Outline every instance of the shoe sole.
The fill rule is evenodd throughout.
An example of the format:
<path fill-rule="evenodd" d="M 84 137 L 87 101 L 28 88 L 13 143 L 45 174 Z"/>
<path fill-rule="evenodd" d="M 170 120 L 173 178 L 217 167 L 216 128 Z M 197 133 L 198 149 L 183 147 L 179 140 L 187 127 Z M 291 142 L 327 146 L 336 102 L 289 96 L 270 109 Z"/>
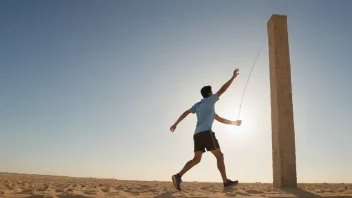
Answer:
<path fill-rule="evenodd" d="M 172 183 L 176 189 L 177 191 L 178 189 L 177 188 L 177 184 L 175 176 L 172 176 Z"/>
<path fill-rule="evenodd" d="M 177 184 L 175 176 L 172 176 L 173 185 L 177 191 L 178 190 L 180 190 L 177 188 Z"/>
<path fill-rule="evenodd" d="M 238 184 L 238 182 L 234 184 L 229 186 L 223 188 L 228 188 L 237 186 Z"/>

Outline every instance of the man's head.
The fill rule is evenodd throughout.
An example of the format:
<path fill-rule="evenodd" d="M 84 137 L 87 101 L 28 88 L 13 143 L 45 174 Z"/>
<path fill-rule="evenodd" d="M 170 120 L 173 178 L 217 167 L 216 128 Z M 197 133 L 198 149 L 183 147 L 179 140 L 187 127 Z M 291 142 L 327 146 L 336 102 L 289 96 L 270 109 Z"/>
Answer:
<path fill-rule="evenodd" d="M 206 98 L 212 95 L 213 94 L 212 91 L 211 86 L 204 86 L 201 90 L 201 96 L 202 94 L 203 98 Z"/>

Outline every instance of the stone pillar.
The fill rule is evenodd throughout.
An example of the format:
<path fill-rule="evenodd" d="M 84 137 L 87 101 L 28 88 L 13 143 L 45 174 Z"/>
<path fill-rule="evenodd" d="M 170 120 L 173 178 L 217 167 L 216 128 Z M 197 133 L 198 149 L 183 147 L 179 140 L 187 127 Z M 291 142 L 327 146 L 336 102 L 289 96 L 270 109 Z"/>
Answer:
<path fill-rule="evenodd" d="M 295 142 L 294 120 L 293 115 L 292 92 L 291 82 L 290 59 L 287 26 L 287 16 L 283 15 L 272 15 L 267 24 L 268 37 L 269 53 L 271 102 L 272 146 L 273 172 L 273 185 L 278 188 L 283 187 L 297 187 L 296 165 Z"/>

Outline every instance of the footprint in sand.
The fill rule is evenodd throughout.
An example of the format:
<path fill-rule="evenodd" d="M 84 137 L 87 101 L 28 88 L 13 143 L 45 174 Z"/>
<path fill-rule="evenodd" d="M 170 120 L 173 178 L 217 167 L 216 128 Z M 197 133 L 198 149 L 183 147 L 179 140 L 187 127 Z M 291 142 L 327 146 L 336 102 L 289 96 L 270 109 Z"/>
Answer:
<path fill-rule="evenodd" d="M 105 192 L 110 192 L 110 188 L 102 188 L 101 191 L 107 193 Z"/>
<path fill-rule="evenodd" d="M 170 192 L 167 192 L 163 193 L 159 195 L 158 195 L 155 197 L 153 198 L 164 198 L 173 197 L 171 193 Z"/>
<path fill-rule="evenodd" d="M 246 192 L 250 194 L 263 194 L 263 192 L 262 191 L 252 190 L 247 190 Z"/>
<path fill-rule="evenodd" d="M 28 197 L 25 198 L 48 198 L 46 196 L 42 195 L 32 195 Z"/>
<path fill-rule="evenodd" d="M 64 192 L 64 190 L 65 189 L 59 188 L 55 190 L 55 192 L 59 192 L 60 193 Z"/>
<path fill-rule="evenodd" d="M 5 187 L 6 189 L 13 190 L 13 189 L 12 185 L 8 184 L 6 184 Z"/>
<path fill-rule="evenodd" d="M 19 192 L 17 193 L 22 194 L 30 194 L 34 192 L 34 190 L 32 189 L 24 189 Z"/>
<path fill-rule="evenodd" d="M 67 192 L 72 193 L 73 191 L 73 189 L 72 188 L 68 188 L 68 189 L 64 191 Z"/>
<path fill-rule="evenodd" d="M 236 197 L 236 194 L 232 193 L 228 193 L 226 194 L 225 195 L 225 196 L 230 197 Z M 244 196 L 246 195 L 241 195 Z"/>
<path fill-rule="evenodd" d="M 85 190 L 84 193 L 87 194 L 96 194 L 98 192 L 95 190 Z"/>
<path fill-rule="evenodd" d="M 125 191 L 128 193 L 132 194 L 136 196 L 136 195 L 140 195 L 140 192 L 136 192 L 136 189 L 132 188 L 129 188 Z"/>
<path fill-rule="evenodd" d="M 89 198 L 82 195 L 58 195 L 57 198 Z"/>
<path fill-rule="evenodd" d="M 56 196 L 52 195 L 45 195 L 44 198 L 56 198 Z"/>
<path fill-rule="evenodd" d="M 154 188 L 150 189 L 144 189 L 145 192 L 157 193 L 160 191 L 158 189 Z"/>
<path fill-rule="evenodd" d="M 49 189 L 49 186 L 44 186 L 40 187 L 37 189 L 35 190 L 38 191 L 45 191 Z"/>
<path fill-rule="evenodd" d="M 122 186 L 116 186 L 115 189 L 118 190 L 123 190 L 125 188 Z"/>
<path fill-rule="evenodd" d="M 141 186 L 134 188 L 130 188 L 126 190 L 134 193 L 152 192 L 157 191 L 158 191 L 158 190 L 151 187 L 152 186 L 145 185 L 141 185 Z M 134 192 L 137 190 L 139 192 Z"/>

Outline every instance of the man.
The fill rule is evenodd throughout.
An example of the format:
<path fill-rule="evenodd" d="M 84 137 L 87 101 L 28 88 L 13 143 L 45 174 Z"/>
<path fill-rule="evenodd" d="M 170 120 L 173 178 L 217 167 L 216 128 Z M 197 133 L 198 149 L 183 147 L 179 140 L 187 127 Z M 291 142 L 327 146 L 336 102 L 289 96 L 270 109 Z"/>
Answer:
<path fill-rule="evenodd" d="M 192 113 L 196 113 L 197 117 L 197 123 L 193 138 L 194 140 L 194 158 L 186 163 L 183 169 L 178 173 L 172 176 L 173 185 L 177 190 L 181 190 L 180 185 L 181 181 L 181 177 L 190 169 L 201 161 L 202 154 L 207 151 L 211 151 L 217 160 L 217 166 L 221 174 L 222 179 L 224 187 L 228 187 L 233 186 L 238 184 L 238 181 L 232 181 L 227 178 L 226 174 L 223 154 L 221 151 L 218 141 L 215 136 L 215 134 L 212 130 L 212 126 L 214 119 L 222 123 L 237 126 L 242 125 L 240 120 L 235 121 L 231 121 L 223 118 L 219 116 L 215 113 L 214 107 L 220 96 L 227 90 L 239 73 L 238 74 L 239 69 L 235 69 L 232 78 L 222 86 L 220 90 L 214 95 L 211 89 L 211 86 L 206 86 L 201 89 L 201 93 L 203 97 L 201 101 L 193 105 L 190 109 L 185 111 L 179 118 L 174 125 L 169 128 L 173 133 L 177 126 L 188 114 Z"/>

